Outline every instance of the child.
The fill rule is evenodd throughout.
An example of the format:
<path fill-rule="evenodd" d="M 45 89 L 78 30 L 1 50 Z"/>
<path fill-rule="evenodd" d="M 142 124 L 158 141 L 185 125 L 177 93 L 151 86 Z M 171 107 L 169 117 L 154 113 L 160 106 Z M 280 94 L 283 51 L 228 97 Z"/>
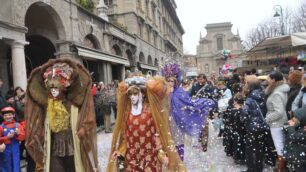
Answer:
<path fill-rule="evenodd" d="M 0 141 L 4 141 L 3 142 L 6 146 L 6 147 L 3 153 L 3 162 L 0 163 L 1 167 L 0 167 L 3 172 L 20 172 L 20 157 L 19 142 L 25 139 L 25 135 L 24 128 L 20 126 L 20 124 L 14 120 L 15 114 L 15 109 L 11 107 L 6 107 L 1 110 L 4 121 L 1 125 L 0 128 Z"/>
<path fill-rule="evenodd" d="M 232 124 L 232 136 L 231 134 L 232 139 L 230 145 L 231 143 L 232 148 L 232 152 L 231 153 L 236 164 L 244 164 L 245 162 L 245 143 L 244 141 L 246 132 L 243 124 L 240 120 L 242 108 L 243 108 L 245 101 L 245 96 L 241 93 L 237 93 L 234 98 L 234 107 L 231 111 L 233 123 Z"/>

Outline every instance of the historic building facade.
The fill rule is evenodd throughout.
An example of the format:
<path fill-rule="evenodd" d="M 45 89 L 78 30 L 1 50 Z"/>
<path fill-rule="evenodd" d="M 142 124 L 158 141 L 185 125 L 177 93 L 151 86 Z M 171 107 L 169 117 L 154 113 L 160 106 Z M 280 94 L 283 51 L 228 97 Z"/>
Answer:
<path fill-rule="evenodd" d="M 108 7 L 108 15 L 110 18 L 111 23 L 119 26 L 135 36 L 137 50 L 136 55 L 136 59 L 139 63 L 139 66 L 145 71 L 151 70 L 156 71 L 158 70 L 158 66 L 163 64 L 166 56 L 173 56 L 174 53 L 179 56 L 183 56 L 183 50 L 182 35 L 184 34 L 184 30 L 176 13 L 176 9 L 177 7 L 174 0 L 115 0 L 117 1 L 109 0 L 104 0 Z"/>
<path fill-rule="evenodd" d="M 198 60 L 196 55 L 186 54 L 185 54 L 183 58 L 184 66 L 183 65 L 183 70 L 187 78 L 191 78 L 196 77 L 199 73 L 197 61 Z"/>
<path fill-rule="evenodd" d="M 243 55 L 243 47 L 241 43 L 241 39 L 238 32 L 236 35 L 232 33 L 232 24 L 229 22 L 225 22 L 223 23 L 219 23 L 207 24 L 205 28 L 207 32 L 205 37 L 200 36 L 199 44 L 197 47 L 198 69 L 200 73 L 204 73 L 208 76 L 214 75 L 218 75 L 226 61 L 223 55 L 224 49 L 231 52 L 232 59 L 228 58 L 227 61 L 234 67 L 239 67 L 241 59 Z"/>
<path fill-rule="evenodd" d="M 153 39 L 145 39 L 145 37 L 140 37 L 138 32 L 129 28 L 125 28 L 119 23 L 125 20 L 118 18 L 118 23 L 114 22 L 112 9 L 110 1 L 98 0 L 93 1 L 95 5 L 91 12 L 78 5 L 75 0 L 11 0 L 9 1 L 3 1 L 0 7 L 0 77 L 7 81 L 4 86 L 6 91 L 9 86 L 20 86 L 26 89 L 27 78 L 32 69 L 46 62 L 51 58 L 58 58 L 65 57 L 77 59 L 87 67 L 95 81 L 103 81 L 108 83 L 112 80 L 123 80 L 126 69 L 134 69 L 137 65 L 153 73 L 158 70 L 158 64 L 166 57 L 167 47 L 163 44 L 168 44 L 163 34 L 162 46 L 158 44 L 154 44 L 153 29 L 147 37 Z M 133 7 L 136 11 L 138 1 L 122 1 L 126 6 L 116 6 L 124 9 Z M 182 44 L 172 44 L 178 51 L 182 50 Z M 180 25 L 174 9 L 170 9 L 174 11 L 169 18 L 176 18 Z M 145 30 L 145 24 L 143 28 L 143 34 L 147 33 Z M 167 4 L 174 1 L 167 0 Z M 131 20 L 126 17 L 127 23 Z M 156 2 L 152 0 L 149 4 Z M 128 26 L 132 27 L 133 23 Z M 156 8 L 156 15 L 158 11 Z"/>

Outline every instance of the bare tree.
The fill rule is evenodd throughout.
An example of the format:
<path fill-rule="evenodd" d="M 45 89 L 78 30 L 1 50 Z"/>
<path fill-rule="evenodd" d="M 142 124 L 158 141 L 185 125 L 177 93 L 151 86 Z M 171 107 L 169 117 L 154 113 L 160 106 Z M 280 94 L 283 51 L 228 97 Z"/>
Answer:
<path fill-rule="evenodd" d="M 298 8 L 294 14 L 294 16 L 292 24 L 292 32 L 305 32 L 306 30 L 306 0 L 304 0 L 300 7 Z"/>
<path fill-rule="evenodd" d="M 272 17 L 260 23 L 254 28 L 250 31 L 248 33 L 243 43 L 247 50 L 250 49 L 259 43 L 267 38 L 272 37 L 280 36 L 284 33 L 285 35 L 290 34 L 295 30 L 292 29 L 294 25 L 293 18 L 295 18 L 290 8 L 286 7 L 282 12 L 282 14 L 281 18 L 276 18 Z M 306 7 L 302 9 L 306 10 Z M 305 23 L 306 25 L 306 21 L 304 19 Z"/>

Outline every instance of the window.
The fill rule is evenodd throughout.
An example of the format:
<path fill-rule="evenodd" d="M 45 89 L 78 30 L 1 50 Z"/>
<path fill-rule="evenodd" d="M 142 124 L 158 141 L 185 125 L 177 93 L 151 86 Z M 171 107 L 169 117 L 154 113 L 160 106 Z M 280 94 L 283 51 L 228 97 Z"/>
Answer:
<path fill-rule="evenodd" d="M 157 17 L 159 18 L 159 22 L 160 32 L 162 29 L 161 16 Z"/>
<path fill-rule="evenodd" d="M 154 61 L 154 66 L 158 66 L 158 61 L 156 57 Z"/>
<path fill-rule="evenodd" d="M 149 44 L 151 40 L 150 39 L 150 29 L 151 28 L 147 27 L 147 41 Z"/>
<path fill-rule="evenodd" d="M 223 38 L 219 38 L 221 37 L 217 38 L 217 50 L 223 50 Z"/>
<path fill-rule="evenodd" d="M 152 3 L 151 5 L 152 11 L 152 15 L 153 23 L 156 24 L 156 16 L 155 9 L 156 9 L 154 5 Z"/>
<path fill-rule="evenodd" d="M 153 65 L 152 57 L 149 55 L 148 58 L 148 64 Z"/>
<path fill-rule="evenodd" d="M 113 0 L 104 0 L 105 5 L 108 6 L 112 5 L 113 4 Z"/>
<path fill-rule="evenodd" d="M 141 9 L 141 0 L 137 0 L 137 8 L 140 9 Z"/>
<path fill-rule="evenodd" d="M 207 64 L 205 64 L 205 73 L 209 73 L 209 65 Z"/>
<path fill-rule="evenodd" d="M 149 2 L 150 1 L 146 0 L 146 15 L 148 18 L 149 14 Z"/>
<path fill-rule="evenodd" d="M 154 45 L 156 48 L 157 44 L 157 34 L 153 34 L 153 39 Z"/>
<path fill-rule="evenodd" d="M 140 51 L 139 57 L 139 61 L 143 63 L 145 63 L 145 61 L 144 54 L 141 52 Z"/>
<path fill-rule="evenodd" d="M 138 23 L 139 31 L 139 35 L 142 39 L 143 37 L 143 27 L 141 22 Z"/>

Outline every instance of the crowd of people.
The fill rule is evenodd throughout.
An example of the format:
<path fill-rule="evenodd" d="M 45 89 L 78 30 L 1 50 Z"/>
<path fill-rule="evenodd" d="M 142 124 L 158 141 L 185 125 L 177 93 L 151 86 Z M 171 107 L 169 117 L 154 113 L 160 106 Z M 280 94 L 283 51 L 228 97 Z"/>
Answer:
<path fill-rule="evenodd" d="M 116 119 L 116 114 L 117 110 L 116 105 L 116 92 L 118 85 L 118 81 L 116 80 L 108 84 L 104 84 L 102 81 L 97 83 L 94 83 L 92 87 L 92 93 L 94 97 L 94 98 L 96 117 L 97 126 L 99 131 L 104 129 L 106 134 L 107 133 L 111 133 L 112 132 L 111 125 L 111 117 L 112 111 Z"/>
<path fill-rule="evenodd" d="M 89 105 L 94 104 L 94 109 L 90 114 L 95 114 L 95 127 L 87 126 L 96 132 L 104 129 L 106 133 L 113 133 L 113 140 L 107 171 L 119 171 L 123 169 L 130 171 L 158 171 L 165 165 L 170 170 L 185 172 L 186 168 L 183 163 L 184 159 L 184 134 L 198 138 L 204 152 L 206 152 L 209 138 L 209 121 L 212 121 L 215 130 L 219 132 L 218 137 L 223 140 L 224 150 L 227 156 L 232 157 L 237 164 L 245 164 L 248 172 L 256 172 L 263 171 L 264 164 L 275 166 L 275 171 L 280 172 L 286 171 L 299 172 L 306 172 L 306 73 L 302 70 L 291 70 L 287 75 L 277 71 L 272 71 L 266 77 L 258 76 L 255 70 L 241 74 L 234 72 L 232 76 L 209 79 L 203 74 L 199 74 L 195 79 L 183 79 L 178 65 L 166 65 L 162 71 L 162 76 L 147 78 L 138 72 L 133 73 L 122 82 L 112 81 L 109 85 L 102 82 L 92 83 L 89 95 L 84 91 L 82 101 L 78 101 L 78 96 L 74 97 L 66 93 L 70 84 L 77 81 L 66 77 L 64 82 L 56 83 L 51 76 L 53 69 L 46 68 L 44 75 L 46 88 L 49 92 L 47 103 L 38 106 L 46 105 L 48 114 L 63 115 L 61 119 L 55 118 L 50 120 L 51 139 L 55 139 L 51 143 L 52 151 L 57 142 L 70 142 L 74 141 L 73 135 L 67 132 L 78 126 L 69 125 L 69 113 L 75 113 L 74 105 L 80 108 L 80 112 L 84 114 L 84 121 L 89 120 L 88 124 L 92 125 L 92 117 L 85 117 Z M 0 129 L 0 168 L 9 172 L 20 172 L 20 159 L 26 159 L 28 165 L 27 171 L 42 170 L 43 162 L 37 162 L 38 155 L 33 158 L 25 148 L 26 130 L 26 119 L 31 120 L 28 115 L 25 119 L 26 93 L 22 88 L 18 87 L 9 90 L 5 95 L 0 91 L 1 124 Z M 71 75 L 72 68 L 70 62 L 60 61 L 61 65 L 52 66 L 61 71 Z M 69 151 L 69 143 L 65 149 L 68 158 L 77 154 L 73 149 Z M 28 102 L 32 106 L 30 112 L 34 113 L 35 107 L 34 94 Z M 64 95 L 73 102 L 63 106 L 65 99 L 61 99 Z M 111 121 L 111 113 L 115 116 L 116 122 L 113 128 Z M 85 164 L 82 168 L 86 169 L 93 168 L 97 172 L 97 168 Z M 96 140 L 94 135 L 88 135 L 88 139 Z M 62 114 L 56 113 L 56 109 L 64 110 Z M 0 78 L 0 89 L 5 81 Z M 52 152 L 50 164 L 54 162 L 52 158 L 55 152 Z M 58 168 L 48 164 L 53 171 Z M 63 81 L 64 75 L 60 75 L 59 80 Z M 73 163 L 68 168 L 78 165 Z M 55 153 L 62 154 L 59 149 Z M 78 136 L 85 132 L 81 130 Z M 61 126 L 62 130 L 57 131 Z M 89 99 L 84 99 L 85 95 Z"/>
<path fill-rule="evenodd" d="M 306 171 L 306 144 L 305 140 L 306 132 L 305 122 L 306 114 L 306 94 L 305 90 L 306 84 L 306 74 L 300 70 L 291 70 L 287 75 L 277 71 L 271 71 L 264 80 L 262 76 L 257 76 L 256 73 L 247 72 L 243 74 L 235 74 L 229 78 L 221 78 L 215 81 L 210 81 L 203 75 L 199 75 L 194 85 L 188 90 L 191 96 L 198 97 L 203 97 L 214 100 L 218 104 L 218 108 L 212 111 L 210 118 L 211 118 L 215 129 L 219 130 L 219 137 L 223 139 L 224 150 L 227 156 L 231 156 L 237 164 L 245 164 L 248 172 L 256 172 L 263 171 L 264 163 L 268 165 L 275 166 L 275 171 L 279 172 L 286 171 L 292 171 L 301 172 Z M 207 151 L 208 128 L 205 124 L 202 136 L 200 141 L 203 143 L 203 151 Z"/>

